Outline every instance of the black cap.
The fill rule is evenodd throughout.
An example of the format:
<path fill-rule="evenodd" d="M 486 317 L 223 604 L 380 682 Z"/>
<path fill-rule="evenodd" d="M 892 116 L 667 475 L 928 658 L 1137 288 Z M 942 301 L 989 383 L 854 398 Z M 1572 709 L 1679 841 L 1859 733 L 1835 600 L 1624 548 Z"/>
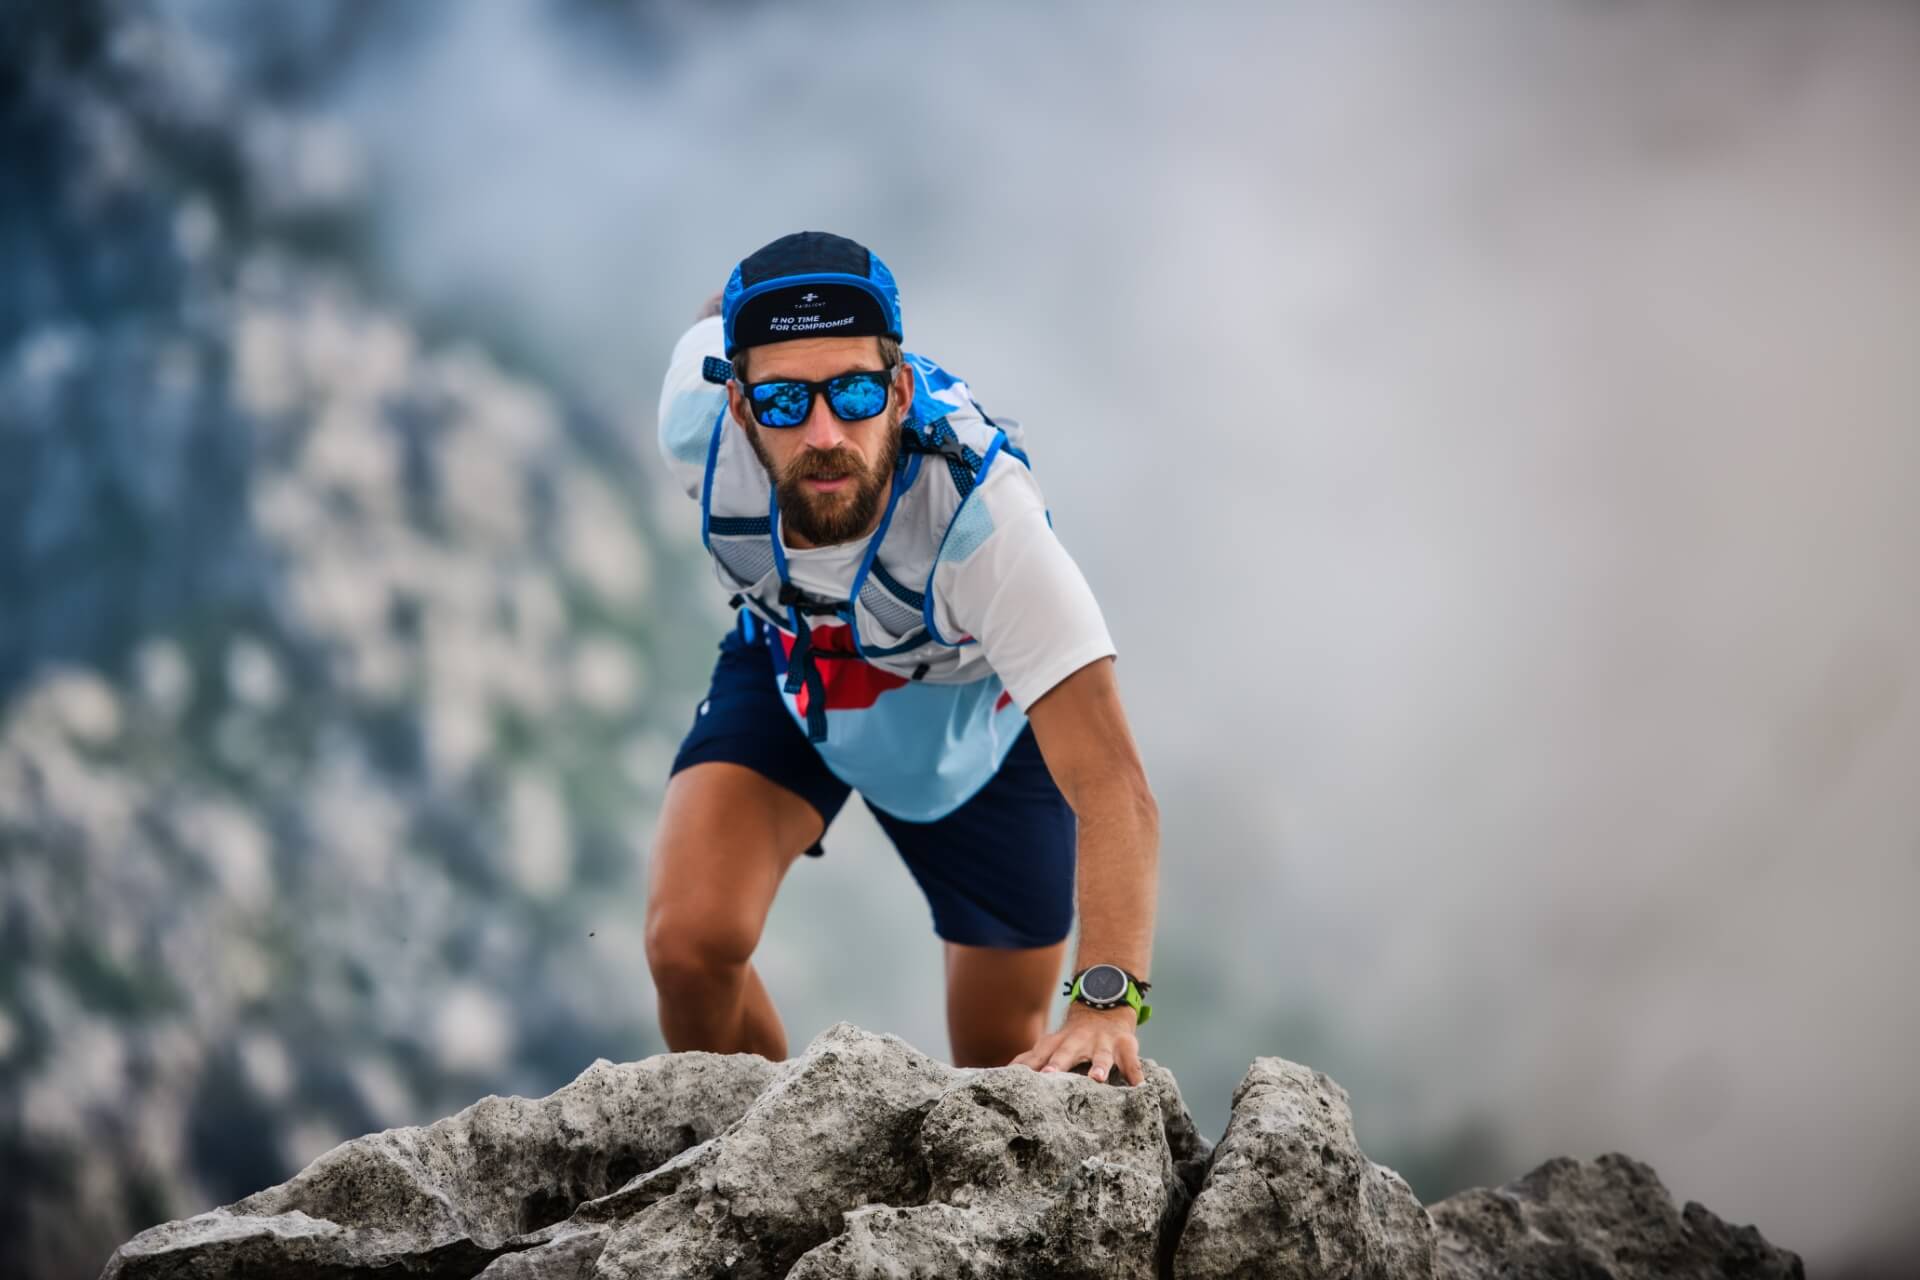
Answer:
<path fill-rule="evenodd" d="M 829 233 L 808 231 L 786 235 L 752 253 L 737 266 L 722 297 L 722 309 L 726 354 L 731 357 L 744 347 L 817 336 L 886 336 L 900 341 L 902 334 L 897 288 L 890 272 L 877 256 L 855 241 Z"/>

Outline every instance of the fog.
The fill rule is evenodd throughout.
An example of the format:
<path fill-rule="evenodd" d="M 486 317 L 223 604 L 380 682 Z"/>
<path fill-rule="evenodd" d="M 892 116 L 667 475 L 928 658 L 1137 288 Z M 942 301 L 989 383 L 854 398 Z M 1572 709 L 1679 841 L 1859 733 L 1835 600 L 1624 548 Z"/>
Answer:
<path fill-rule="evenodd" d="M 1920 524 L 1920 12 L 1900 5 L 1528 4 L 1028 7 L 441 5 L 361 61 L 330 103 L 367 151 L 379 197 L 377 252 L 406 300 L 597 400 L 651 462 L 654 398 L 671 341 L 741 256 L 787 230 L 828 228 L 871 244 L 901 280 L 907 342 L 965 376 L 989 411 L 1023 420 L 1059 532 L 1094 584 L 1119 647 L 1121 685 L 1164 812 L 1155 1018 L 1142 1046 L 1176 1071 L 1204 1128 L 1217 1138 L 1232 1085 L 1256 1053 L 1306 1060 L 1347 1084 L 1370 1155 L 1444 1171 L 1414 1185 L 1431 1200 L 1437 1176 L 1503 1181 L 1551 1155 L 1623 1150 L 1656 1166 L 1669 1187 L 1829 1268 L 1895 1250 L 1920 1189 L 1916 932 L 1901 919 L 1920 891 L 1920 601 L 1912 561 Z M 841 1016 L 945 1052 L 938 950 L 918 891 L 857 806 L 788 880 L 757 961 L 798 1045 Z M 689 634 L 718 636 L 724 593 L 674 600 Z M 662 485 L 656 498 L 692 553 L 697 513 Z M 605 929 L 638 932 L 639 899 L 607 903 Z"/>

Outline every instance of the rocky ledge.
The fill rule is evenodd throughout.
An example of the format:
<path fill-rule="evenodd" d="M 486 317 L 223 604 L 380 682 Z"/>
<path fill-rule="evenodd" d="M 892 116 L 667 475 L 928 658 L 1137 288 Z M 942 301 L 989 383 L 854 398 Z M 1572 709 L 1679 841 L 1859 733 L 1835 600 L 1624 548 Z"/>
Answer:
<path fill-rule="evenodd" d="M 1284 1277 L 1471 1278 L 1803 1277 L 1801 1259 L 1691 1202 L 1679 1209 L 1651 1169 L 1622 1155 L 1553 1160 L 1503 1188 L 1472 1190 L 1424 1207 L 1401 1177 L 1361 1153 L 1345 1091 L 1324 1074 L 1274 1056 L 1256 1059 L 1234 1094 L 1232 1118 L 1217 1147 L 1197 1132 L 1170 1071 L 1148 1060 L 1146 1082 L 1132 1087 L 1018 1067 L 951 1069 L 896 1038 L 839 1023 L 783 1064 L 750 1055 L 666 1054 L 624 1065 L 601 1060 L 545 1099 L 491 1096 L 429 1127 L 392 1129 L 340 1144 L 287 1182 L 219 1209 L 145 1230 L 113 1253 L 102 1280 L 389 1276 L 542 1280 L 705 1278 L 1097 1277 L 1124 1280 Z"/>

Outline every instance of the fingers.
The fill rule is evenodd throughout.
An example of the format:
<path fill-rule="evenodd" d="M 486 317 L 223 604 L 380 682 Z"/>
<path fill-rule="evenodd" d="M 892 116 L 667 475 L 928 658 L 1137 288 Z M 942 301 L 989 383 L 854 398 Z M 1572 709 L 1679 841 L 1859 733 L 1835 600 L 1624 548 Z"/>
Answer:
<path fill-rule="evenodd" d="M 1139 1055 L 1137 1041 L 1129 1036 L 1120 1043 L 1119 1052 L 1123 1073 L 1128 1083 L 1134 1085 L 1144 1084 L 1144 1068 Z"/>
<path fill-rule="evenodd" d="M 1136 1042 L 1131 1036 L 1119 1035 L 1109 1041 L 1097 1044 L 1091 1053 L 1092 1067 L 1089 1074 L 1092 1079 L 1106 1082 L 1114 1073 L 1115 1066 L 1119 1068 L 1119 1084 L 1139 1085 L 1145 1077 L 1139 1061 Z"/>
<path fill-rule="evenodd" d="M 1064 1040 L 1051 1054 L 1043 1071 L 1071 1071 L 1081 1063 L 1090 1060 L 1090 1052 L 1082 1046 L 1080 1038 L 1076 1036 Z"/>
<path fill-rule="evenodd" d="M 1064 1032 L 1054 1032 L 1045 1036 L 1032 1048 L 1016 1056 L 1006 1065 L 1018 1065 L 1025 1066 L 1038 1070 L 1047 1069 L 1045 1066 L 1055 1048 L 1064 1036 Z"/>
<path fill-rule="evenodd" d="M 1117 1067 L 1120 1084 L 1137 1085 L 1144 1083 L 1144 1069 L 1140 1058 L 1137 1039 L 1126 1033 L 1097 1030 L 1075 1029 L 1056 1032 L 1046 1037 L 1033 1048 L 1013 1058 L 1007 1065 L 1026 1066 L 1042 1073 L 1073 1072 L 1083 1064 L 1091 1064 L 1087 1074 L 1093 1080 L 1107 1082 L 1113 1077 Z"/>

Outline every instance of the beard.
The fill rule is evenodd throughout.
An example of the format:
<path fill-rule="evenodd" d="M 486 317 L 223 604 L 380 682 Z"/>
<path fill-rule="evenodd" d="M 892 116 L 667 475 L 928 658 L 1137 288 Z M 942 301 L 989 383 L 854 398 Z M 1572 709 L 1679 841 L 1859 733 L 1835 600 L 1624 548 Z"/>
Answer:
<path fill-rule="evenodd" d="M 864 536 L 875 522 L 892 481 L 901 445 L 896 422 L 889 424 L 880 458 L 870 468 L 855 450 L 842 446 L 829 450 L 804 449 L 784 470 L 778 470 L 755 429 L 747 433 L 755 454 L 774 481 L 777 501 L 785 527 L 815 547 L 846 542 Z M 854 480 L 851 490 L 820 493 L 808 491 L 804 482 L 810 479 L 836 479 L 845 477 Z"/>

